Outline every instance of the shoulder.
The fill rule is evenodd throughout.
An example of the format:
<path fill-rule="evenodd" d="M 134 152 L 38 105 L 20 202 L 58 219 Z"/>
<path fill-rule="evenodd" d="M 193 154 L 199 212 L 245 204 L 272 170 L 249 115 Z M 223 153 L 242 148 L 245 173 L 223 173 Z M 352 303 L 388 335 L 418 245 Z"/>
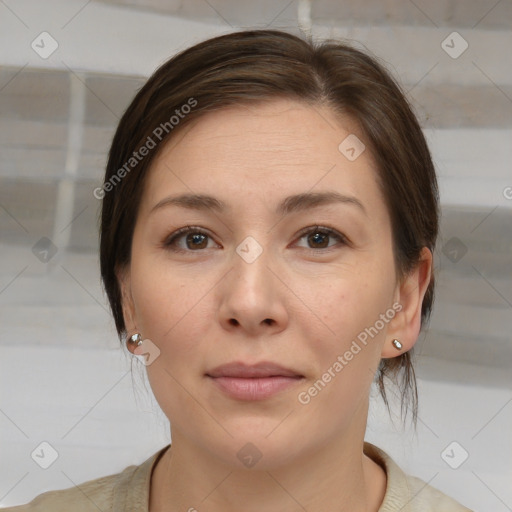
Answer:
<path fill-rule="evenodd" d="M 378 512 L 394 512 L 398 511 L 405 512 L 472 512 L 472 511 L 417 477 L 406 474 L 384 451 L 369 443 L 365 442 L 364 449 L 365 454 L 385 469 L 387 478 L 386 494 Z"/>
<path fill-rule="evenodd" d="M 88 481 L 67 489 L 50 491 L 41 494 L 36 497 L 28 504 L 1 509 L 1 512 L 70 512 L 99 512 L 115 511 L 125 510 L 126 503 L 130 503 L 132 512 L 146 512 L 149 496 L 149 489 L 152 469 L 158 459 L 168 447 L 166 447 L 153 455 L 140 465 L 132 465 L 126 468 L 122 472 Z"/>
<path fill-rule="evenodd" d="M 45 492 L 37 496 L 29 504 L 2 509 L 8 512 L 42 512 L 44 511 L 61 512 L 72 510 L 76 512 L 85 512 L 102 510 L 107 511 L 112 510 L 113 496 L 114 490 L 118 482 L 121 475 L 126 472 L 133 471 L 133 466 L 127 468 L 121 473 L 100 478 L 82 483 L 74 487 L 66 489 Z"/>
<path fill-rule="evenodd" d="M 408 486 L 414 506 L 421 510 L 436 512 L 470 512 L 472 511 L 435 488 L 429 485 L 422 480 L 413 476 L 407 475 L 406 477 Z"/>

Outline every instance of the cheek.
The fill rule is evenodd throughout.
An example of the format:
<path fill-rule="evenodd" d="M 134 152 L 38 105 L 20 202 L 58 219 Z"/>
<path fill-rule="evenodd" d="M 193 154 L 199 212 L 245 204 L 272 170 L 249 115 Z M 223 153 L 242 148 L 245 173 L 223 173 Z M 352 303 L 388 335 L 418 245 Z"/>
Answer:
<path fill-rule="evenodd" d="M 381 280 L 376 280 L 374 275 L 369 273 L 365 279 L 358 277 L 338 281 L 336 285 L 331 285 L 328 293 L 315 296 L 323 314 L 311 321 L 312 315 L 303 320 L 304 336 L 307 341 L 313 371 L 299 398 L 300 408 L 307 412 L 313 427 L 325 429 L 325 424 L 316 424 L 316 418 L 324 418 L 326 409 L 330 411 L 330 422 L 338 428 L 342 425 L 346 426 L 356 415 L 357 409 L 365 406 L 370 386 L 380 360 L 381 349 L 387 326 L 379 317 L 391 308 L 393 283 L 381 276 Z"/>
<path fill-rule="evenodd" d="M 206 348 L 211 339 L 211 334 L 208 330 L 212 323 L 211 312 L 212 308 L 206 294 L 211 288 L 212 284 L 204 280 L 184 281 L 184 277 L 177 272 L 167 273 L 165 269 L 152 264 L 145 267 L 133 267 L 137 272 L 132 286 L 136 304 L 138 323 L 143 337 L 151 340 L 160 350 L 159 357 L 151 364 L 146 367 L 148 379 L 155 397 L 163 411 L 178 426 L 185 410 L 190 411 L 195 402 L 189 393 L 197 387 L 197 377 L 205 365 L 203 360 Z M 200 416 L 201 411 L 194 412 Z"/>
<path fill-rule="evenodd" d="M 204 298 L 211 286 L 208 278 L 188 276 L 157 258 L 143 255 L 134 255 L 132 263 L 132 291 L 134 299 L 138 326 L 145 338 L 149 338 L 164 349 L 179 339 L 184 341 L 196 339 L 196 331 L 200 332 L 201 326 L 198 322 L 190 321 L 198 316 L 202 317 L 206 314 Z M 188 334 L 183 339 L 183 330 Z"/>
<path fill-rule="evenodd" d="M 317 304 L 313 310 L 319 312 L 315 315 L 309 314 L 303 325 L 306 339 L 316 340 L 311 347 L 312 352 L 316 353 L 318 361 L 326 368 L 330 367 L 337 357 L 350 350 L 357 353 L 350 362 L 350 366 L 373 366 L 378 362 L 382 342 L 385 336 L 388 323 L 391 318 L 380 319 L 392 305 L 394 286 L 394 273 L 382 265 L 366 266 L 364 274 L 353 273 L 335 281 L 331 280 L 329 288 L 322 293 L 310 293 L 311 304 Z"/>
<path fill-rule="evenodd" d="M 157 258 L 141 256 L 138 260 L 136 255 L 132 263 L 132 287 L 139 327 L 143 337 L 151 340 L 160 349 L 160 357 L 147 367 L 148 375 L 157 400 L 171 401 L 169 411 L 179 406 L 174 402 L 188 399 L 180 385 L 189 390 L 198 384 L 195 379 L 202 374 L 215 358 L 212 353 L 215 349 L 216 337 L 213 333 L 215 324 L 218 320 L 217 313 L 218 305 L 215 301 L 215 286 L 219 279 L 219 273 L 209 272 L 200 267 L 196 273 L 180 271 Z"/>

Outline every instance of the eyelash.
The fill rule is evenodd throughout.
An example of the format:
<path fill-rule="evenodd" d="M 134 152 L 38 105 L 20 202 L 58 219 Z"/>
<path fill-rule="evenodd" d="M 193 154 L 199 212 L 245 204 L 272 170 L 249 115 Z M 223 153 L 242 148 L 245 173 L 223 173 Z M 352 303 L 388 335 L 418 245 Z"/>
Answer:
<path fill-rule="evenodd" d="M 177 252 L 201 252 L 201 249 L 195 250 L 177 248 L 175 243 L 185 235 L 191 233 L 205 235 L 211 239 L 212 237 L 207 232 L 200 228 L 195 226 L 187 226 L 177 230 L 169 237 L 163 243 L 164 248 Z M 343 235 L 337 231 L 329 227 L 316 225 L 305 228 L 298 233 L 298 240 L 309 234 L 321 233 L 321 234 L 335 238 L 343 245 L 350 245 L 348 239 Z M 305 248 L 311 251 L 317 252 L 320 251 L 325 252 L 329 252 L 336 246 L 331 246 L 324 248 Z"/>

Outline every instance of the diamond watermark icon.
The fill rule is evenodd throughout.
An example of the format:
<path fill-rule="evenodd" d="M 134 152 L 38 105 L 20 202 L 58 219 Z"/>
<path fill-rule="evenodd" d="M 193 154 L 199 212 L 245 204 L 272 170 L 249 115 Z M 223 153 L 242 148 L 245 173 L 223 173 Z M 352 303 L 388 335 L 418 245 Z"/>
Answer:
<path fill-rule="evenodd" d="M 443 245 L 442 250 L 443 254 L 453 263 L 456 263 L 461 260 L 468 251 L 467 247 L 460 239 L 456 237 L 452 237 Z"/>
<path fill-rule="evenodd" d="M 246 467 L 250 468 L 254 466 L 261 458 L 262 454 L 258 448 L 254 444 L 249 442 L 242 447 L 237 453 L 237 457 Z"/>
<path fill-rule="evenodd" d="M 460 57 L 467 49 L 469 45 L 468 43 L 458 32 L 454 31 L 445 38 L 441 43 L 441 47 L 452 59 L 456 59 Z"/>
<path fill-rule="evenodd" d="M 141 345 L 137 346 L 134 350 L 134 354 L 138 360 L 144 364 L 144 366 L 148 366 L 154 362 L 160 355 L 160 349 L 149 339 L 143 340 Z"/>
<path fill-rule="evenodd" d="M 470 454 L 456 441 L 452 441 L 441 453 L 441 458 L 453 469 L 457 469 L 466 461 Z"/>
<path fill-rule="evenodd" d="M 57 459 L 59 455 L 56 449 L 47 442 L 43 441 L 35 448 L 31 454 L 31 458 L 43 469 L 49 468 Z"/>
<path fill-rule="evenodd" d="M 43 59 L 48 59 L 58 48 L 58 43 L 47 31 L 43 31 L 32 41 L 31 46 L 34 51 Z"/>
<path fill-rule="evenodd" d="M 36 242 L 32 248 L 33 254 L 43 263 L 47 263 L 50 259 L 54 257 L 58 250 L 57 246 L 47 237 L 42 237 Z"/>
<path fill-rule="evenodd" d="M 262 254 L 263 250 L 262 246 L 252 237 L 248 236 L 237 246 L 236 251 L 242 259 L 248 263 L 252 263 Z"/>
<path fill-rule="evenodd" d="M 363 153 L 366 148 L 363 142 L 354 134 L 350 134 L 342 141 L 338 147 L 339 151 L 350 161 L 354 161 Z"/>

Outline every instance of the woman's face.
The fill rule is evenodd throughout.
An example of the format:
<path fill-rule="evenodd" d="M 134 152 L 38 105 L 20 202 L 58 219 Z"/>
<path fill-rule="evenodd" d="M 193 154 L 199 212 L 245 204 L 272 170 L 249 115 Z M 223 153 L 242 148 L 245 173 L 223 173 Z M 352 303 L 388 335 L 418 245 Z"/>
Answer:
<path fill-rule="evenodd" d="M 390 340 L 402 334 L 401 293 L 394 266 L 390 218 L 376 180 L 376 172 L 368 148 L 358 156 L 353 136 L 364 137 L 349 120 L 342 124 L 327 107 L 313 107 L 290 100 L 275 100 L 258 106 L 229 108 L 205 115 L 170 141 L 154 162 L 146 182 L 133 238 L 131 263 L 122 277 L 125 316 L 128 333 L 139 332 L 161 352 L 146 368 L 157 401 L 171 422 L 172 438 L 224 460 L 229 465 L 243 464 L 246 456 L 262 456 L 258 467 L 267 467 L 327 446 L 341 438 L 361 439 L 364 433 L 370 385 L 381 357 L 398 355 Z M 216 369 L 231 362 L 249 366 L 269 362 L 283 368 L 264 368 L 259 379 L 251 379 L 238 368 L 231 373 Z M 189 232 L 176 232 L 192 225 Z"/>

